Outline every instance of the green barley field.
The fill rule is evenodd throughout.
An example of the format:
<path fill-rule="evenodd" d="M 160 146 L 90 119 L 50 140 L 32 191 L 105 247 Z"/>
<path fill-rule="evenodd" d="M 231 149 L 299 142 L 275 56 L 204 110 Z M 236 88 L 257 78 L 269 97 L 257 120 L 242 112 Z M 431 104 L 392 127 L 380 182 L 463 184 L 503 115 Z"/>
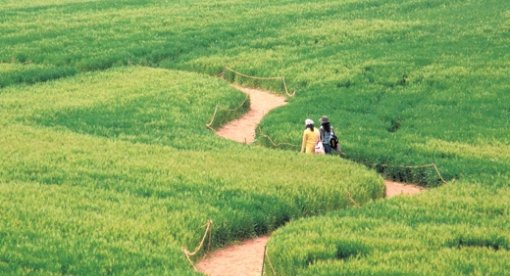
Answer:
<path fill-rule="evenodd" d="M 209 1 L 79 0 L 0 0 L 0 275 L 101 274 L 196 275 L 180 248 L 192 249 L 199 243 L 208 219 L 213 221 L 212 237 L 194 260 L 208 251 L 239 240 L 273 232 L 264 265 L 266 275 L 508 275 L 510 251 L 510 2 L 498 0 L 432 0 L 252 1 L 230 0 Z M 281 81 L 257 81 L 224 73 L 225 66 L 246 74 L 261 77 L 284 76 L 290 91 L 296 92 L 287 105 L 270 113 L 261 123 L 255 145 L 240 145 L 218 137 L 206 126 L 217 106 L 219 111 L 213 125 L 218 127 L 246 112 L 249 102 L 242 93 L 230 87 L 229 81 L 285 93 Z M 328 114 L 342 142 L 342 158 L 298 155 L 304 118 L 316 119 Z M 384 199 L 383 177 L 428 186 L 430 190 L 418 196 Z M 441 176 L 433 169 L 421 165 L 434 163 Z"/>

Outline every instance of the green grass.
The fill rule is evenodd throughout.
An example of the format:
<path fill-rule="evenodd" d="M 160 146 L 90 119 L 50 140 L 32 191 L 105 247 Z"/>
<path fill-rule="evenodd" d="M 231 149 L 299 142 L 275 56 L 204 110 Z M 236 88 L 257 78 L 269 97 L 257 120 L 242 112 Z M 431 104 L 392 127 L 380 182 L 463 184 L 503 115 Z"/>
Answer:
<path fill-rule="evenodd" d="M 1 185 L 21 193 L 60 187 L 63 194 L 79 194 L 65 189 L 99 189 L 110 196 L 167 195 L 167 180 L 178 188 L 189 182 L 210 187 L 206 191 L 182 188 L 171 202 L 180 202 L 181 196 L 213 198 L 216 205 L 206 214 L 196 211 L 182 225 L 170 228 L 193 231 L 193 238 L 174 237 L 166 257 L 176 261 L 182 243 L 191 246 L 200 237 L 199 229 L 207 216 L 218 215 L 225 237 L 217 237 L 217 244 L 271 230 L 291 218 L 312 215 L 345 206 L 344 199 L 330 198 L 336 194 L 345 194 L 344 186 L 332 183 L 338 178 L 345 184 L 356 183 L 352 195 L 362 203 L 381 195 L 381 190 L 357 178 L 374 179 L 361 169 L 350 172 L 351 163 L 329 158 L 305 158 L 297 155 L 304 119 L 328 115 L 340 138 L 346 157 L 381 172 L 386 177 L 435 187 L 439 183 L 434 171 L 404 167 L 435 162 L 445 179 L 461 179 L 460 183 L 419 198 L 377 203 L 345 214 L 352 217 L 345 227 L 365 216 L 372 216 L 366 224 L 382 214 L 372 214 L 372 205 L 384 210 L 394 209 L 394 202 L 402 202 L 402 213 L 426 200 L 428 213 L 444 213 L 445 230 L 466 230 L 468 243 L 491 244 L 505 240 L 500 231 L 509 231 L 505 223 L 500 230 L 490 219 L 478 219 L 479 202 L 493 202 L 495 207 L 486 212 L 491 215 L 504 205 L 510 178 L 509 147 L 510 3 L 503 1 L 380 0 L 318 1 L 182 1 L 0 1 L 0 71 Z M 213 136 L 205 127 L 218 102 L 222 107 L 216 127 L 245 111 L 244 96 L 226 87 L 223 82 L 178 70 L 216 75 L 226 66 L 254 76 L 285 76 L 291 90 L 298 92 L 288 105 L 268 114 L 258 130 L 284 145 L 278 150 L 239 146 Z M 369 274 L 413 273 L 401 262 L 418 262 L 418 274 L 489 274 L 504 271 L 505 250 L 494 252 L 483 248 L 439 249 L 435 240 L 424 234 L 417 243 L 432 241 L 433 246 L 406 251 L 407 257 L 370 255 L 371 250 L 385 244 L 378 235 L 359 252 L 365 257 L 348 269 Z M 308 263 L 316 262 L 314 245 L 321 246 L 322 240 L 305 238 L 319 232 L 328 237 L 336 234 L 336 228 L 322 225 L 342 225 L 344 213 L 336 213 L 309 221 L 309 234 L 288 234 L 298 242 L 286 250 L 309 254 Z M 270 251 L 277 270 L 316 274 L 335 274 L 341 261 L 330 261 L 332 265 L 313 265 L 304 271 L 302 260 L 286 262 L 286 251 Z M 38 266 L 22 263 L 31 254 L 12 245 L 0 253 L 0 270 L 25 273 Z M 380 228 L 412 231 L 403 226 L 418 220 L 419 234 L 437 220 L 421 212 L 380 222 Z M 42 271 L 57 273 L 64 257 L 56 257 L 41 246 L 40 266 Z M 281 83 L 240 80 L 227 75 L 227 79 L 281 91 Z M 106 263 L 91 261 L 90 271 L 84 265 L 69 272 L 108 271 Z M 113 272 L 153 272 L 141 264 L 126 265 Z M 91 73 L 128 65 L 136 65 L 169 68 L 169 72 L 138 67 Z M 0 230 L 9 232 L 20 213 L 13 211 Z M 125 255 L 101 246 L 114 263 Z M 345 241 L 350 249 L 360 245 L 354 233 Z M 448 199 L 466 201 L 461 207 L 450 205 L 442 209 Z M 106 207 L 96 213 L 108 213 L 122 221 L 122 215 Z M 181 257 L 171 272 L 188 270 Z M 272 237 L 272 246 L 278 246 L 286 228 Z M 21 234 L 7 241 L 22 241 L 29 247 L 31 241 Z M 486 241 L 477 236 L 482 229 L 494 234 Z M 257 144 L 272 147 L 271 143 L 259 135 Z M 438 262 L 430 258 L 439 250 L 444 257 Z M 70 78 L 45 84 L 31 84 L 63 77 Z M 126 259 L 157 258 L 144 250 L 143 256 Z M 13 264 L 4 252 L 19 255 Z M 436 264 L 434 272 L 426 269 L 426 261 Z M 35 220 L 35 210 L 30 210 L 27 221 Z M 198 160 L 187 167 L 181 164 L 190 159 Z M 261 164 L 269 164 L 256 172 L 252 168 Z M 15 205 L 13 200 L 3 204 L 10 209 Z M 166 271 L 163 265 L 158 267 L 154 273 Z M 239 214 L 233 215 L 239 206 L 245 206 Z M 115 229 L 102 236 L 115 236 Z M 40 226 L 28 229 L 38 234 Z M 51 249 L 57 242 L 48 238 Z M 95 257 L 93 248 L 85 255 Z M 301 190 L 304 183 L 314 188 Z M 46 224 L 56 219 L 40 220 Z M 226 110 L 239 107 L 235 113 Z M 75 215 L 65 216 L 71 221 Z"/>
<path fill-rule="evenodd" d="M 63 86 L 64 93 L 54 94 L 55 89 L 50 90 L 58 106 L 56 109 L 48 108 L 47 103 L 43 106 L 45 110 L 31 116 L 37 124 L 68 129 L 75 132 L 125 140 L 138 143 L 169 145 L 175 148 L 203 150 L 220 149 L 224 147 L 231 147 L 231 144 L 215 138 L 204 125 L 214 118 L 214 125 L 220 125 L 237 117 L 245 111 L 250 104 L 245 95 L 225 86 L 225 83 L 204 78 L 198 78 L 194 75 L 182 72 L 174 72 L 170 75 L 165 76 L 164 71 L 149 70 L 145 69 L 123 74 L 122 78 L 110 77 L 97 83 L 83 87 L 79 82 L 71 82 L 71 87 Z M 34 101 L 41 100 L 33 98 L 25 102 L 31 112 L 36 109 Z M 88 90 L 88 93 L 65 93 L 71 89 Z M 212 119 L 216 106 L 221 107 Z M 181 78 L 189 81 L 169 81 Z M 80 100 L 88 101 L 77 105 Z M 170 80 L 163 80 L 166 76 Z"/>
<path fill-rule="evenodd" d="M 312 275 L 487 275 L 505 275 L 509 269 L 510 251 L 509 221 L 510 209 L 507 203 L 510 198 L 510 191 L 506 189 L 481 188 L 480 186 L 458 183 L 436 189 L 415 197 L 407 197 L 395 198 L 368 204 L 364 207 L 331 213 L 326 216 L 296 221 L 274 233 L 268 245 L 268 260 L 266 260 L 266 274 L 271 275 Z M 270 261 L 276 271 L 270 269 Z"/>
<path fill-rule="evenodd" d="M 350 206 L 349 193 L 356 201 L 365 202 L 381 196 L 383 189 L 380 177 L 358 165 L 344 161 L 329 165 L 330 159 L 316 160 L 308 156 L 239 145 L 217 137 L 205 127 L 217 103 L 226 106 L 239 106 L 246 97 L 219 80 L 199 74 L 139 67 L 133 67 L 86 74 L 59 81 L 31 86 L 14 86 L 2 91 L 0 98 L 2 132 L 0 136 L 0 204 L 3 214 L 0 224 L 0 270 L 6 273 L 137 274 L 191 274 L 192 270 L 181 251 L 181 246 L 194 248 L 204 231 L 203 224 L 210 218 L 214 222 L 211 245 L 217 247 L 233 241 L 267 233 L 293 219 Z M 329 167 L 319 178 L 312 172 L 320 170 Z"/>
<path fill-rule="evenodd" d="M 7 86 L 21 83 L 30 84 L 36 83 L 73 75 L 77 73 L 77 70 L 71 67 L 61 67 L 41 65 L 31 64 L 7 63 L 0 63 L 0 88 Z"/>

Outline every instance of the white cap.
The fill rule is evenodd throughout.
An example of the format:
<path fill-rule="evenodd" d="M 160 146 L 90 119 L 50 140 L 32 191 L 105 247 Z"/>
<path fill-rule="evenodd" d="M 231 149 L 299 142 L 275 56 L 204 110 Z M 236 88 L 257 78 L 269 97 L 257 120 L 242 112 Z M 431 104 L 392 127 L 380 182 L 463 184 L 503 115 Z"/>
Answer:
<path fill-rule="evenodd" d="M 305 125 L 313 125 L 314 124 L 313 120 L 309 119 L 306 119 L 305 121 Z"/>

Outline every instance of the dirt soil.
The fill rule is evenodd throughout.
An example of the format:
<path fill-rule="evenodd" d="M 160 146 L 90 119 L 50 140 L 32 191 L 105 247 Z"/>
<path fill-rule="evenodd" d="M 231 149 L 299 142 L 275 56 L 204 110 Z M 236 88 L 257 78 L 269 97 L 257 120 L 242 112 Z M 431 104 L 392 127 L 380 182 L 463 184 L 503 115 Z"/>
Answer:
<path fill-rule="evenodd" d="M 401 183 L 396 182 L 388 180 L 385 180 L 386 192 L 386 196 L 387 198 L 399 195 L 411 195 L 416 194 L 423 191 L 425 189 L 424 188 L 413 184 Z"/>
<path fill-rule="evenodd" d="M 218 276 L 242 276 L 261 275 L 264 249 L 270 236 L 263 236 L 255 239 L 244 241 L 215 251 L 208 254 L 200 261 L 196 265 L 197 270 L 207 275 Z M 255 136 L 255 130 L 258 124 L 267 113 L 272 109 L 286 104 L 285 98 L 266 91 L 236 86 L 236 88 L 249 95 L 251 104 L 250 109 L 244 116 L 237 120 L 233 121 L 217 131 L 217 135 L 242 143 L 253 143 Z M 418 193 L 425 189 L 414 185 L 385 180 L 386 192 L 386 197 L 391 197 L 401 195 L 410 195 Z"/>
<path fill-rule="evenodd" d="M 208 275 L 228 276 L 241 275 L 251 276 L 252 275 L 261 275 L 262 265 L 265 246 L 268 240 L 269 236 L 258 237 L 258 238 L 241 242 L 222 249 L 219 249 L 209 254 L 196 265 L 198 270 Z"/>
<path fill-rule="evenodd" d="M 282 106 L 286 104 L 285 97 L 266 91 L 238 86 L 233 86 L 250 96 L 250 108 L 248 112 L 240 118 L 225 125 L 216 132 L 219 136 L 241 143 L 249 144 L 254 142 L 255 136 L 255 131 L 257 126 L 264 116 L 270 111 L 275 108 Z"/>
<path fill-rule="evenodd" d="M 261 275 L 264 250 L 266 244 L 270 236 L 263 236 L 252 240 L 247 240 L 231 246 L 217 250 L 205 256 L 196 266 L 199 271 L 209 275 L 214 276 Z M 415 185 L 401 183 L 385 180 L 386 190 L 386 198 L 402 195 L 412 195 L 423 191 L 424 189 Z"/>

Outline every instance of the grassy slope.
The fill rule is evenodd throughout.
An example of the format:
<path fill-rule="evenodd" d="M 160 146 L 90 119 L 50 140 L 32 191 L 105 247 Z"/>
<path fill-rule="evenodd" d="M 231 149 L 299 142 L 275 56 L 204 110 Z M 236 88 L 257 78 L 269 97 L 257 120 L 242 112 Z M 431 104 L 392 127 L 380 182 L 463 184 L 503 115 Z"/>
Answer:
<path fill-rule="evenodd" d="M 349 158 L 373 166 L 384 165 L 397 166 L 437 162 L 446 178 L 470 177 L 505 186 L 501 177 L 491 177 L 509 169 L 503 157 L 477 159 L 481 148 L 493 151 L 502 148 L 508 153 L 508 135 L 509 119 L 507 77 L 509 73 L 508 27 L 510 23 L 509 4 L 501 1 L 455 1 L 423 0 L 404 3 L 392 0 L 367 1 L 353 0 L 316 2 L 286 1 L 247 2 L 236 1 L 164 3 L 160 1 L 78 1 L 59 3 L 41 1 L 30 5 L 22 2 L 5 1 L 0 40 L 0 59 L 6 62 L 31 62 L 48 66 L 64 66 L 78 70 L 99 70 L 113 66 L 131 64 L 151 65 L 213 73 L 218 73 L 225 64 L 244 72 L 261 76 L 284 75 L 289 79 L 291 89 L 297 89 L 299 97 L 292 104 L 275 113 L 263 123 L 262 130 L 276 141 L 298 145 L 300 138 L 300 129 L 295 127 L 306 117 L 317 118 L 326 112 L 342 135 L 344 148 Z M 412 181 L 435 182 L 417 173 L 407 173 L 399 168 L 385 171 L 388 176 Z M 459 154 L 460 150 L 474 154 Z"/>
<path fill-rule="evenodd" d="M 191 270 L 181 251 L 180 246 L 194 247 L 202 235 L 204 222 L 210 217 L 214 222 L 212 243 L 214 247 L 236 240 L 266 233 L 291 219 L 349 206 L 348 194 L 352 194 L 355 200 L 365 202 L 382 194 L 382 183 L 375 174 L 349 162 L 339 162 L 318 177 L 309 171 L 318 171 L 330 163 L 326 158 L 318 162 L 306 156 L 238 145 L 216 137 L 204 127 L 218 102 L 229 107 L 238 106 L 246 97 L 216 79 L 192 73 L 136 67 L 82 75 L 65 80 L 30 86 L 14 86 L 3 90 L 0 96 L 0 123 L 2 127 L 0 142 L 0 206 L 3 211 L 0 223 L 0 271 L 8 273 L 55 273 L 92 274 L 99 273 L 188 274 Z"/>
<path fill-rule="evenodd" d="M 368 164 L 406 165 L 436 162 L 445 176 L 495 187 L 508 187 L 509 178 L 509 119 L 508 98 L 510 6 L 506 1 L 458 1 L 418 0 L 404 3 L 392 0 L 368 1 L 353 0 L 349 1 L 290 1 L 266 2 L 220 1 L 213 3 L 198 1 L 171 3 L 144 1 L 100 2 L 96 1 L 50 2 L 1 1 L 0 30 L 0 58 L 5 62 L 32 62 L 49 66 L 67 66 L 80 70 L 98 70 L 111 66 L 136 63 L 213 73 L 218 73 L 225 63 L 244 72 L 263 76 L 286 75 L 292 88 L 298 90 L 298 97 L 286 107 L 272 113 L 263 123 L 263 130 L 279 142 L 299 143 L 300 126 L 304 117 L 317 118 L 324 113 L 328 114 L 339 131 L 349 158 Z M 501 202 L 496 197 L 475 186 L 462 198 L 483 197 L 485 201 Z M 386 171 L 389 177 L 401 177 L 402 170 L 397 169 Z M 453 198 L 459 197 L 449 190 L 441 190 Z M 477 204 L 471 203 L 464 207 L 474 210 Z M 460 209 L 452 207 L 447 213 L 454 214 Z M 418 180 L 410 174 L 403 174 L 404 178 Z M 395 224 L 407 223 L 405 217 Z"/>
<path fill-rule="evenodd" d="M 8 63 L 0 63 L 0 88 L 11 85 L 21 83 L 25 83 L 30 84 L 59 78 L 76 74 L 77 70 L 71 67 L 63 67 L 32 64 Z"/>
<path fill-rule="evenodd" d="M 368 204 L 362 208 L 356 208 L 344 211 L 331 213 L 325 216 L 297 221 L 275 232 L 271 240 L 268 253 L 278 275 L 469 275 L 506 275 L 510 266 L 509 206 L 510 189 L 489 189 L 464 183 L 464 185 L 451 185 L 433 190 L 415 197 L 395 198 Z M 274 272 L 266 267 L 266 271 L 270 276 Z"/>
<path fill-rule="evenodd" d="M 293 141 L 299 136 L 273 126 L 283 117 L 290 117 L 307 105 L 309 116 L 316 118 L 325 112 L 319 103 L 326 103 L 326 110 L 336 109 L 331 115 L 341 131 L 345 150 L 351 158 L 375 167 L 379 164 L 408 165 L 436 162 L 445 177 L 464 179 L 460 183 L 425 194 L 415 199 L 399 199 L 371 204 L 363 208 L 290 224 L 274 235 L 269 245 L 271 260 L 279 275 L 328 275 L 377 274 L 389 275 L 462 274 L 506 274 L 508 269 L 510 242 L 507 203 L 509 199 L 508 186 L 510 179 L 509 123 L 508 42 L 508 4 L 500 2 L 458 1 L 443 3 L 432 1 L 418 1 L 392 7 L 389 0 L 388 4 L 362 13 L 361 17 L 369 19 L 383 18 L 409 22 L 411 28 L 364 43 L 344 52 L 341 65 L 359 50 L 364 55 L 354 57 L 358 62 L 353 75 L 310 88 L 296 104 L 265 121 L 265 130 L 281 141 Z M 393 168 L 384 172 L 390 177 L 418 180 L 412 173 Z M 410 6 L 410 13 L 398 13 L 406 6 Z M 266 265 L 266 272 L 273 272 Z"/>

